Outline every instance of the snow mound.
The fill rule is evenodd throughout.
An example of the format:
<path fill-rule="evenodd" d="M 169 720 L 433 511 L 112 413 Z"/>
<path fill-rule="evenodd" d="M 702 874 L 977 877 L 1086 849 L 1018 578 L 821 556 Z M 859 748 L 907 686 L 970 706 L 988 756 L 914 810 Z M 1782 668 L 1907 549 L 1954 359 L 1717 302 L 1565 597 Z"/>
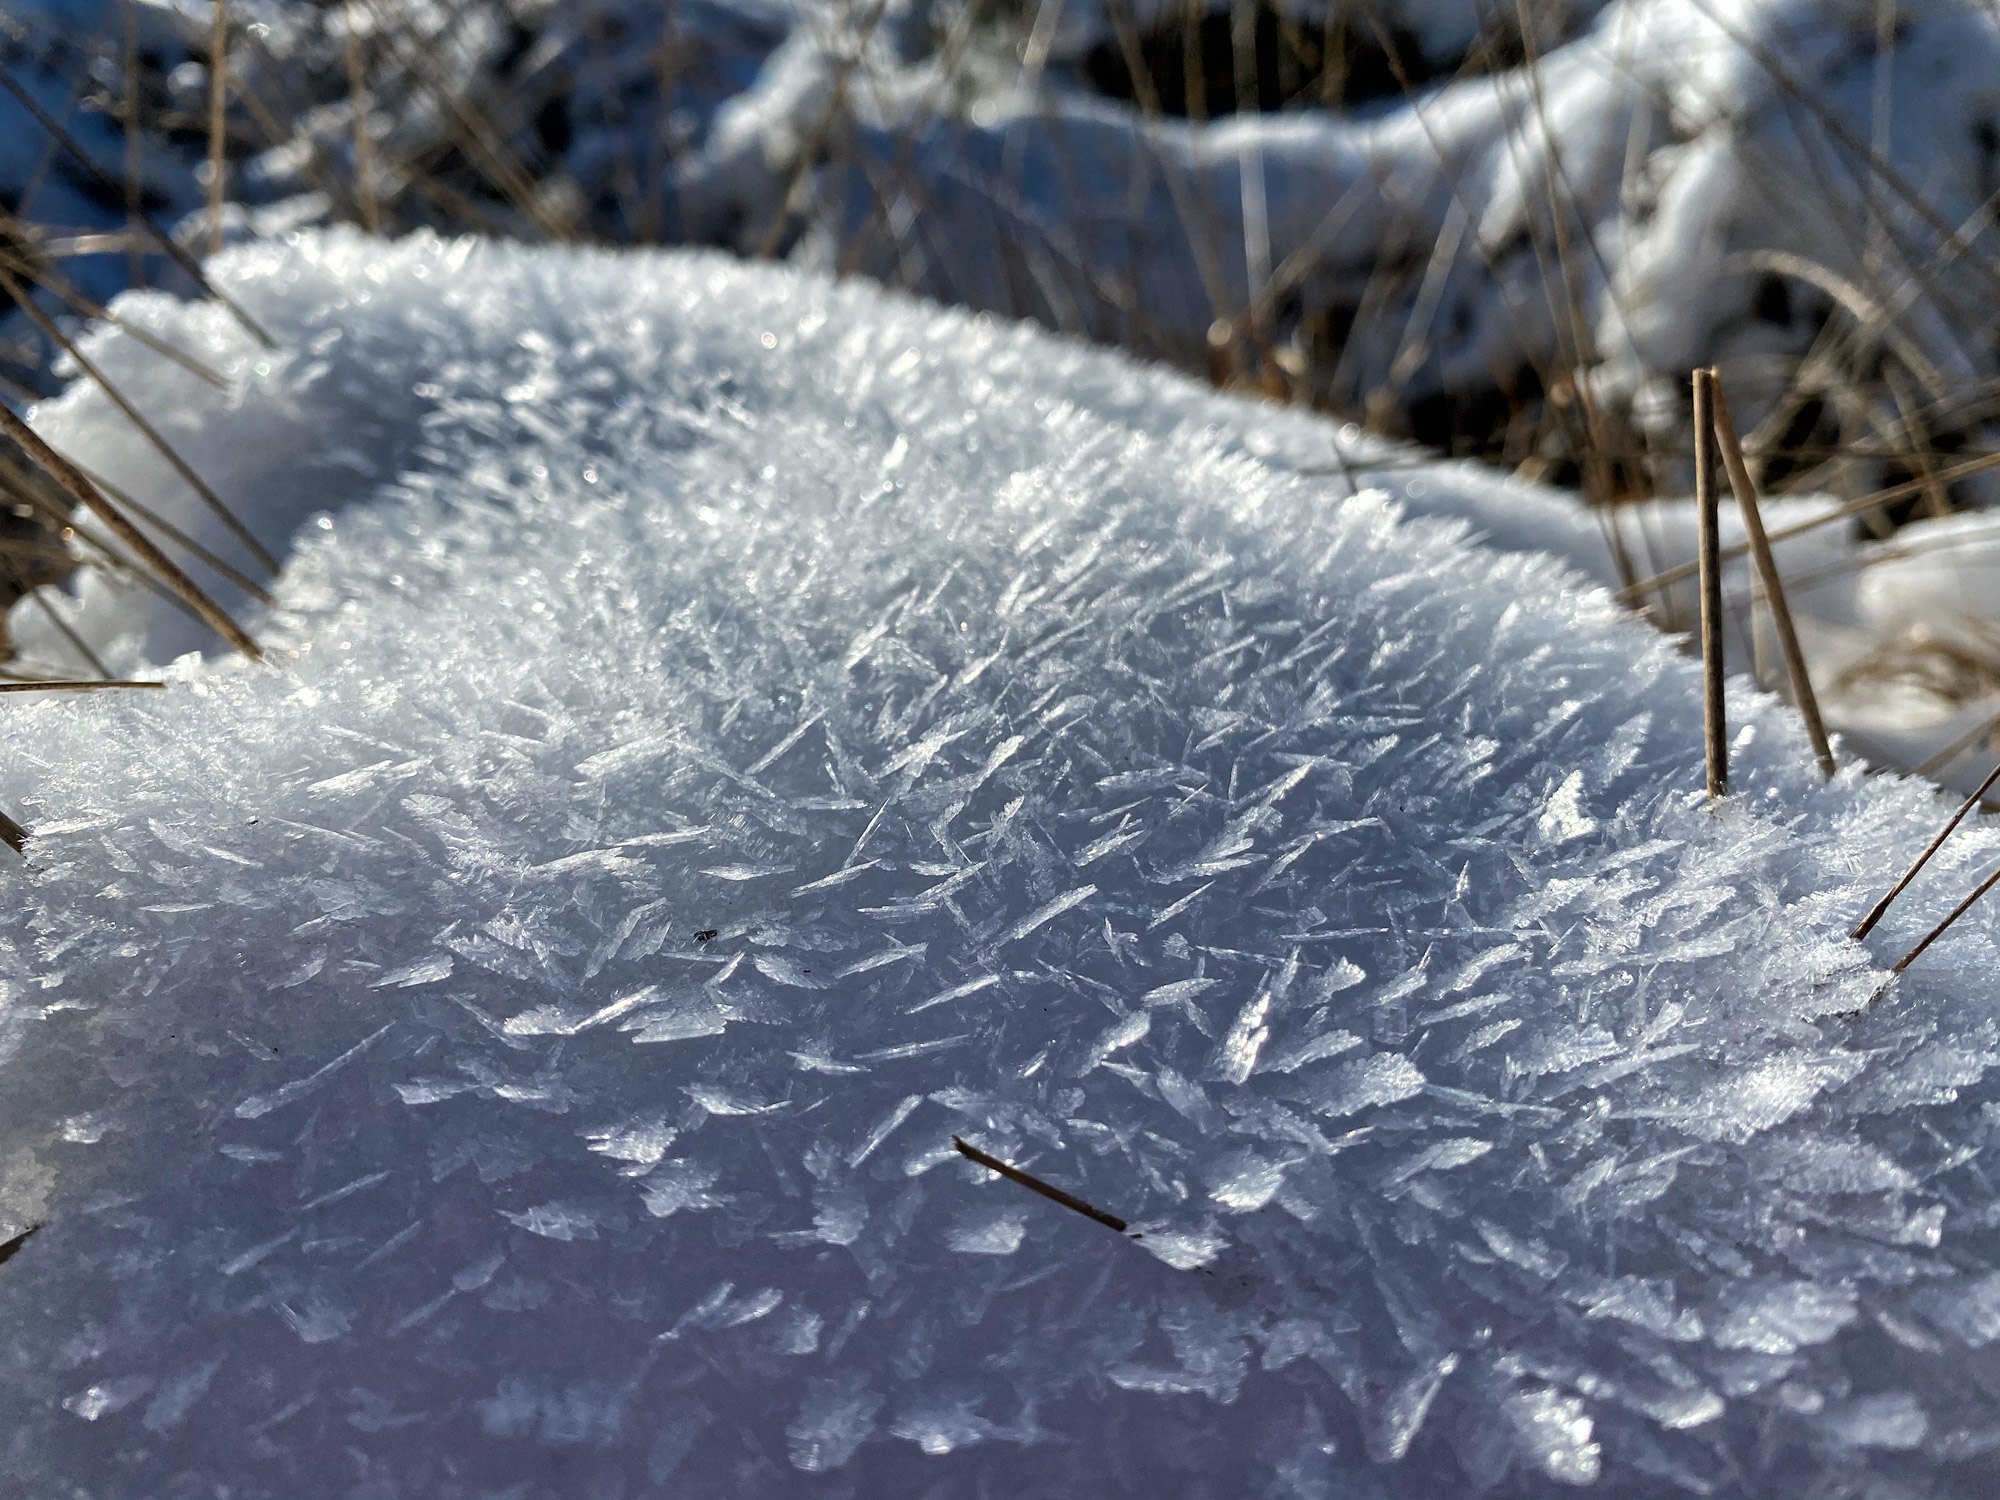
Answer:
<path fill-rule="evenodd" d="M 1567 401 L 1573 381 L 1648 460 L 1660 493 L 1686 492 L 1692 467 L 1663 454 L 1688 442 L 1688 369 L 1719 363 L 1749 432 L 1796 389 L 1801 399 L 1829 388 L 1817 340 L 1852 319 L 1866 349 L 1942 409 L 1992 374 L 2000 344 L 1991 308 L 1999 26 L 1990 7 L 1959 0 L 1911 2 L 1885 28 L 1879 5 L 1851 0 L 1619 0 L 1619 4 L 1300 6 L 1300 25 L 1335 15 L 1363 38 L 1393 30 L 1439 69 L 1430 83 L 1347 108 L 1235 113 L 1211 124 L 1158 116 L 1028 68 L 960 114 L 948 108 L 950 56 L 901 61 L 868 19 L 831 45 L 804 26 L 773 54 L 754 85 L 728 102 L 676 181 L 688 239 L 758 249 L 811 166 L 818 189 L 803 254 L 944 299 L 1019 315 L 1203 369 L 1219 319 L 1239 347 L 1274 344 L 1299 393 L 1343 411 L 1368 410 L 1436 447 L 1491 443 L 1496 419 L 1545 389 Z M 1115 32 L 1230 10 L 1220 6 L 1079 6 L 1062 10 L 1072 52 Z M 1508 50 L 1501 16 L 1538 19 L 1534 68 L 1450 65 L 1482 26 L 1497 52 Z M 823 166 L 811 155 L 837 118 L 849 139 Z M 1970 475 L 1958 499 L 1994 504 L 1992 478 Z M 875 86 L 842 94 L 859 49 Z M 1182 31 L 1146 32 L 1177 59 Z"/>
<path fill-rule="evenodd" d="M 278 670 L 182 662 L 169 693 L 10 710 L 0 794 L 39 829 L 5 914 L 0 1216 L 47 1224 L 0 1272 L 0 1444 L 29 1492 L 133 1495 L 1536 1495 L 1591 1481 L 1617 1496 L 1976 1492 L 1991 1484 L 2000 1328 L 1992 923 L 1976 915 L 1873 1008 L 1882 968 L 1840 935 L 1939 816 L 1915 784 L 1815 779 L 1800 733 L 1770 704 L 1737 700 L 1736 798 L 1718 814 L 1700 804 L 1694 671 L 1572 572 L 1245 455 L 1307 434 L 1101 352 L 855 287 L 693 256 L 562 253 L 335 236 L 234 251 L 217 269 L 287 351 L 249 352 L 212 309 L 135 298 L 124 309 L 217 355 L 240 379 L 215 400 L 117 334 L 94 347 L 148 403 L 179 399 L 187 443 L 239 504 L 346 508 L 307 528 L 266 631 Z M 2000 844 L 1970 830 L 1879 930 L 1879 954 L 1898 955 Z M 96 396 L 80 390 L 37 419 L 163 505 Z M 1130 1222 L 1128 1239 L 960 1159 L 953 1134 Z"/>
<path fill-rule="evenodd" d="M 1644 453 L 1642 490 L 1686 492 L 1690 367 L 1720 364 L 1752 450 L 1771 447 L 1775 475 L 1842 449 L 1822 482 L 1854 492 L 1906 478 L 1906 450 L 1986 452 L 1996 440 L 1985 391 L 2000 374 L 2000 237 L 1990 205 L 2000 181 L 2000 24 L 1974 0 L 1697 0 L 1283 0 L 1087 0 L 992 7 L 928 0 L 856 6 L 819 0 L 375 0 L 260 0 L 228 9 L 231 157 L 224 235 L 277 235 L 311 215 L 413 227 L 625 244 L 673 240 L 809 261 L 1293 392 L 1432 444 L 1559 473 L 1585 453 Z M 67 117 L 103 180 L 47 146 L 31 116 L 0 94 L 0 197 L 49 227 L 65 271 L 102 299 L 133 271 L 121 248 L 72 231 L 124 229 L 127 143 L 118 124 L 124 19 L 133 16 L 145 143 L 134 166 L 146 201 L 197 250 L 210 242 L 195 166 L 204 156 L 212 9 L 186 0 L 37 0 L 0 15 L 0 49 L 44 110 Z M 50 379 L 39 332 L 0 309 L 0 337 L 29 349 L 29 382 Z M 2000 505 L 1996 476 L 1966 472 L 1947 482 L 1953 505 Z M 1258 91 L 1236 105 L 1235 38 Z M 359 122 L 351 62 L 367 73 L 367 109 Z M 1206 53 L 1199 107 L 1183 73 Z M 155 255 L 149 285 L 181 284 Z"/>

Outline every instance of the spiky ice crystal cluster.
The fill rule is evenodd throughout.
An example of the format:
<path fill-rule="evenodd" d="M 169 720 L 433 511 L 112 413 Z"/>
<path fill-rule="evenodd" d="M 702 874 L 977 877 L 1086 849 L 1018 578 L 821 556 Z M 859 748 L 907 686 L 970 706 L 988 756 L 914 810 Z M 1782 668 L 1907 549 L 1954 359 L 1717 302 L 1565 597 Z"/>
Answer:
<path fill-rule="evenodd" d="M 1939 815 L 1913 784 L 1815 779 L 1801 737 L 1773 707 L 1737 701 L 1736 798 L 1718 814 L 1701 805 L 1693 670 L 1564 570 L 1244 455 L 1317 430 L 1077 346 L 843 285 L 699 257 L 591 255 L 333 236 L 235 252 L 225 278 L 290 352 L 253 351 L 214 309 L 126 304 L 241 377 L 225 402 L 114 334 L 95 348 L 248 511 L 353 499 L 296 549 L 270 638 L 279 671 L 183 662 L 167 695 L 9 706 L 0 794 L 41 828 L 6 906 L 0 1209 L 49 1224 L 0 1273 L 0 1464 L 33 1492 L 115 1496 L 1543 1495 L 1571 1483 L 1622 1496 L 1966 1493 L 1991 1480 L 2000 1366 L 1991 923 L 1975 918 L 1863 1015 L 1885 974 L 1841 933 Z M 1890 955 L 1955 899 L 1997 840 L 1974 831 L 1881 930 Z M 41 421 L 165 504 L 94 395 L 80 390 Z M 1134 1223 L 1123 1238 L 957 1158 L 953 1133 Z"/>

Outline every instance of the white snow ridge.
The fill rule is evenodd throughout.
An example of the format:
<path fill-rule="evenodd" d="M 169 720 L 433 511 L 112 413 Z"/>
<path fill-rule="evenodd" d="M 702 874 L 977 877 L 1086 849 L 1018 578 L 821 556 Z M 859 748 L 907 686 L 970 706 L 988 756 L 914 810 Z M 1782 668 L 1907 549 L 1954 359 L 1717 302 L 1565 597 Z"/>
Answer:
<path fill-rule="evenodd" d="M 1940 817 L 1924 789 L 1849 771 L 1825 788 L 1787 718 L 1741 697 L 1732 802 L 1702 806 L 1693 669 L 1568 572 L 1279 464 L 1328 460 L 1314 420 L 1221 400 L 1102 352 L 802 275 L 694 257 L 560 253 L 333 236 L 234 252 L 222 275 L 290 353 L 250 351 L 213 311 L 139 298 L 124 307 L 236 372 L 226 400 L 113 335 L 94 348 L 231 499 L 265 518 L 345 505 L 296 550 L 267 639 L 280 670 L 184 663 L 169 693 L 9 707 L 0 797 L 39 829 L 5 906 L 0 1214 L 46 1225 L 0 1273 L 0 1466 L 30 1493 L 100 1497 L 1255 1496 L 1931 1496 L 1992 1493 L 2000 1434 L 2000 1179 L 1993 923 L 1976 913 L 1871 1008 L 1883 970 L 1995 857 L 1994 834 L 1966 832 L 1863 950 L 1840 936 Z M 178 503 L 82 391 L 39 418 L 148 504 Z M 1122 1237 L 958 1158 L 953 1133 L 1133 1223 Z"/>

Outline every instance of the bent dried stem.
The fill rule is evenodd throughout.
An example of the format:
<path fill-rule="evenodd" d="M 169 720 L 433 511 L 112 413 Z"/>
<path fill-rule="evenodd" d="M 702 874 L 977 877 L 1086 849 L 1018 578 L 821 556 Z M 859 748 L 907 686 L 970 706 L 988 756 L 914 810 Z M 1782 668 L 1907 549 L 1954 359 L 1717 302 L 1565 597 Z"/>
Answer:
<path fill-rule="evenodd" d="M 1925 492 L 1932 483 L 1945 484 L 2000 467 L 2000 453 L 1983 455 L 1934 474 L 1869 492 L 1823 513 L 1769 534 L 1770 542 L 1782 542 L 1901 499 Z M 1618 590 L 1613 596 L 1618 603 L 1631 604 L 1647 594 L 1657 592 L 1698 574 L 1698 561 L 1673 566 Z M 1746 544 L 1723 549 L 1719 559 L 1724 562 L 1735 561 L 1749 554 Z"/>
<path fill-rule="evenodd" d="M 117 327 L 126 335 L 219 390 L 228 391 L 228 380 L 201 362 L 140 326 L 113 313 L 102 304 L 86 296 L 71 282 L 47 266 L 36 264 L 29 258 L 0 251 L 0 258 L 12 271 L 41 285 L 85 318 Z M 0 233 L 21 231 L 27 227 L 18 220 L 0 213 Z"/>
<path fill-rule="evenodd" d="M 154 680 L 64 679 L 30 679 L 19 681 L 0 682 L 0 693 L 47 691 L 92 691 L 106 689 L 163 689 L 168 685 L 163 681 Z"/>
<path fill-rule="evenodd" d="M 353 13 L 349 12 L 345 30 L 345 60 L 350 88 L 350 106 L 355 162 L 354 175 L 356 203 L 364 228 L 372 235 L 380 232 L 380 217 L 375 187 L 369 115 L 373 101 L 367 88 L 360 48 L 360 38 Z"/>
<path fill-rule="evenodd" d="M 228 0 L 212 0 L 209 83 L 207 211 L 209 254 L 219 254 L 223 244 L 222 215 L 226 168 L 225 137 L 228 66 L 227 42 Z"/>
<path fill-rule="evenodd" d="M 0 61 L 0 86 L 28 111 L 61 148 L 113 197 L 123 202 L 127 188 L 104 171 L 68 130 L 45 110 L 31 92 L 20 84 L 5 63 Z M 219 302 L 233 318 L 266 349 L 276 349 L 275 340 L 233 299 L 225 294 L 210 281 L 196 260 L 141 207 L 135 218 L 162 251 L 196 282 L 204 294 Z"/>
<path fill-rule="evenodd" d="M 260 604 L 268 607 L 275 602 L 268 590 L 217 556 L 162 516 L 92 470 L 79 465 L 80 470 L 118 505 L 149 525 Z"/>
<path fill-rule="evenodd" d="M 1920 776 L 1931 776 L 1948 766 L 1980 740 L 2000 728 L 2000 715 L 1994 715 L 1983 720 L 1958 738 L 1913 768 L 1913 774 Z"/>

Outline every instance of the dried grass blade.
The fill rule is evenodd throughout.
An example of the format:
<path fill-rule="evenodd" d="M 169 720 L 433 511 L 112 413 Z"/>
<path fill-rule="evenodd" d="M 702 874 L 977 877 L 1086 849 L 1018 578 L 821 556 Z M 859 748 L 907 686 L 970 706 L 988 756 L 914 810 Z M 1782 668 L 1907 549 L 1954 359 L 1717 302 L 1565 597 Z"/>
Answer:
<path fill-rule="evenodd" d="M 1914 767 L 1913 774 L 1920 776 L 1931 776 L 1948 766 L 1978 741 L 2000 727 L 2000 715 L 1994 715 L 1982 721 L 1970 730 Z"/>
<path fill-rule="evenodd" d="M 22 599 L 32 599 L 50 624 L 89 667 L 98 673 L 99 679 L 109 680 L 113 675 L 103 661 L 82 637 L 65 621 L 46 596 L 42 585 L 30 583 L 15 564 L 13 555 L 0 556 L 0 565 Z"/>
<path fill-rule="evenodd" d="M 4 404 L 0 404 L 0 428 L 78 502 L 91 511 L 163 582 L 205 622 L 245 655 L 256 661 L 263 656 L 256 642 L 77 469 Z"/>
<path fill-rule="evenodd" d="M 120 317 L 84 294 L 64 277 L 46 267 L 34 265 L 17 256 L 4 256 L 15 272 L 33 280 L 60 298 L 81 316 L 115 326 L 128 336 L 219 390 L 228 391 L 229 384 L 226 378 L 188 354 L 136 324 Z M 17 220 L 0 217 L 0 228 L 17 229 L 22 227 Z"/>
<path fill-rule="evenodd" d="M 1715 446 L 1712 422 L 1715 373 L 1712 369 L 1697 369 L 1693 376 L 1695 480 L 1698 521 L 1698 560 L 1700 579 L 1700 638 L 1703 672 L 1704 738 L 1708 798 L 1712 801 L 1727 796 L 1728 752 L 1724 696 L 1725 678 L 1718 503 L 1715 480 Z"/>
<path fill-rule="evenodd" d="M 106 395 L 259 563 L 274 576 L 280 569 L 276 559 L 263 547 L 198 474 L 186 463 L 151 423 L 123 395 L 31 299 L 7 271 L 0 268 L 0 290 L 13 298 L 45 334 L 53 340 Z"/>
<path fill-rule="evenodd" d="M 211 552 L 166 519 L 93 471 L 79 466 L 83 473 L 116 503 L 159 531 L 169 539 L 262 605 L 268 606 L 275 602 L 269 591 Z"/>
<path fill-rule="evenodd" d="M 238 323 L 267 349 L 276 349 L 276 342 L 240 305 L 213 284 L 193 257 L 141 208 L 136 219 L 160 247 L 206 294 L 224 307 Z M 59 121 L 52 117 L 15 77 L 4 61 L 0 61 L 0 84 L 108 193 L 123 201 L 125 186 L 105 172 Z"/>
<path fill-rule="evenodd" d="M 210 43 L 208 142 L 209 178 L 207 188 L 209 251 L 211 255 L 219 254 L 223 241 L 222 210 L 224 197 L 226 100 L 228 75 L 227 32 L 228 9 L 226 0 L 211 0 L 212 20 Z"/>
<path fill-rule="evenodd" d="M 994 1157 L 954 1135 L 951 1142 L 962 1155 L 1010 1180 L 1119 1233 L 1126 1232 L 1127 1222 L 1103 1211 L 1078 1198 Z"/>
<path fill-rule="evenodd" d="M 1892 903 L 1912 881 L 1969 813 L 1979 805 L 1985 794 L 2000 777 L 2000 763 L 1996 765 L 1980 785 L 1964 802 L 1897 881 L 1850 933 L 1851 939 L 1858 941 L 1866 937 L 1884 916 Z"/>
<path fill-rule="evenodd" d="M 1979 886 L 1956 907 L 1892 968 L 1891 974 L 1900 974 L 1937 940 L 1966 912 L 2000 881 L 2000 866 L 1996 868 Z"/>
<path fill-rule="evenodd" d="M 1803 719 L 1821 774 L 1830 779 L 1837 769 L 1786 598 L 1783 584 L 1763 525 L 1757 493 L 1745 463 L 1724 390 L 1718 376 L 1710 380 L 1714 439 L 1721 452 L 1723 465 L 1739 505 L 1752 558 L 1759 574 L 1792 687 L 1794 702 Z"/>
<path fill-rule="evenodd" d="M 379 208 L 376 195 L 369 115 L 373 100 L 367 88 L 354 12 L 350 10 L 345 25 L 345 60 L 349 83 L 355 157 L 355 195 L 363 226 L 371 235 L 379 232 Z"/>
<path fill-rule="evenodd" d="M 1981 456 L 1931 475 L 1928 481 L 1920 478 L 1879 489 L 1846 502 L 1827 512 L 1769 534 L 1771 543 L 1786 541 L 1866 511 L 1925 491 L 1931 483 L 1944 484 L 2000 467 L 2000 452 Z M 1613 596 L 1619 603 L 1630 604 L 1645 595 L 1684 581 L 1698 573 L 1699 562 L 1689 562 L 1666 569 L 1618 590 Z M 1723 549 L 1720 559 L 1725 563 L 1748 555 L 1747 544 Z"/>
<path fill-rule="evenodd" d="M 92 691 L 104 689 L 164 689 L 167 685 L 164 681 L 146 680 L 76 679 L 32 679 L 19 681 L 0 682 L 0 693 L 47 691 Z"/>
<path fill-rule="evenodd" d="M 128 229 L 137 219 L 141 197 L 142 163 L 142 141 L 140 133 L 139 34 L 139 0 L 122 0 L 124 29 L 122 125 L 124 150 L 125 194 Z M 128 279 L 133 288 L 145 287 L 144 253 L 138 245 L 136 236 L 128 236 Z"/>

